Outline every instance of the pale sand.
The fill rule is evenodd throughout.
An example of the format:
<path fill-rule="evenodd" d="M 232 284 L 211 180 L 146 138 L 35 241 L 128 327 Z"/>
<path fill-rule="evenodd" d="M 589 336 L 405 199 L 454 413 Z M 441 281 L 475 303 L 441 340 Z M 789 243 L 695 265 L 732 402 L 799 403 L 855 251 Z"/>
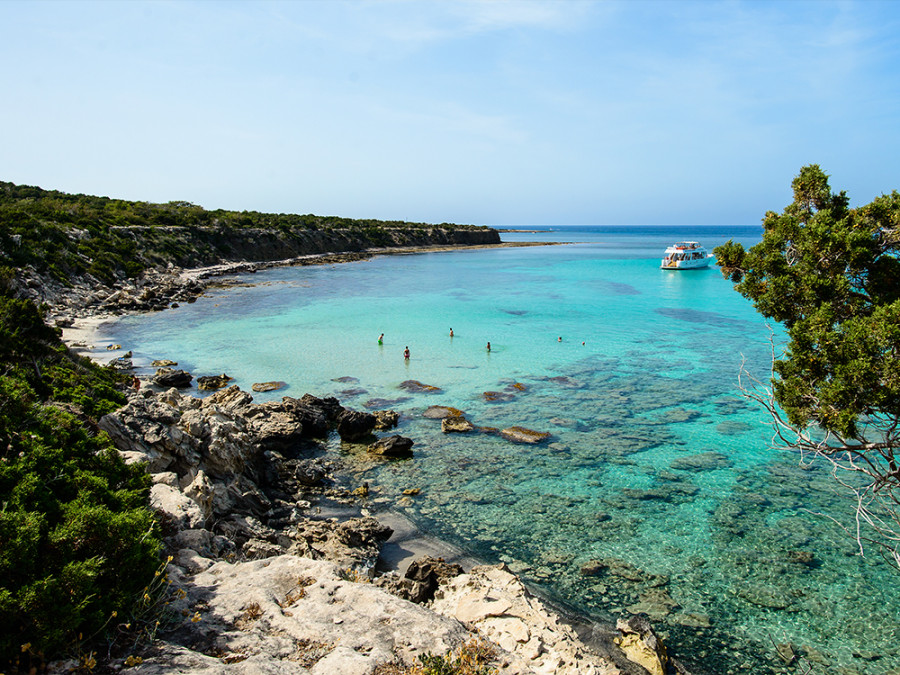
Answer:
<path fill-rule="evenodd" d="M 97 362 L 104 363 L 115 356 L 122 355 L 110 350 L 106 350 L 106 346 L 112 343 L 98 339 L 99 327 L 115 318 L 110 316 L 96 315 L 76 319 L 72 326 L 63 328 L 61 340 L 73 351 L 88 357 Z"/>
<path fill-rule="evenodd" d="M 427 555 L 436 558 L 441 558 L 446 562 L 460 564 L 467 572 L 474 566 L 484 564 L 482 561 L 470 556 L 451 544 L 423 532 L 407 517 L 396 511 L 389 510 L 375 513 L 374 517 L 383 524 L 391 527 L 394 531 L 391 537 L 382 547 L 377 568 L 386 571 L 397 570 L 402 576 L 414 559 Z"/>

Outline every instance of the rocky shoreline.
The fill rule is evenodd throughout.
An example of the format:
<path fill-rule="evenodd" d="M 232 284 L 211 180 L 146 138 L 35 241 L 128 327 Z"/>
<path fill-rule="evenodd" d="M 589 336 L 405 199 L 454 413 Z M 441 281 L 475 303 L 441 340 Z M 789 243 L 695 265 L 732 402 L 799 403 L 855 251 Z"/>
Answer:
<path fill-rule="evenodd" d="M 151 506 L 159 516 L 168 553 L 167 625 L 129 653 L 115 653 L 108 665 L 113 671 L 130 664 L 134 672 L 347 673 L 405 673 L 424 654 L 447 654 L 475 641 L 493 655 L 491 663 L 501 673 L 594 673 L 598 675 L 688 672 L 668 655 L 644 616 L 624 617 L 615 629 L 589 623 L 571 624 L 528 590 L 505 566 L 469 565 L 468 572 L 448 555 L 452 550 L 433 540 L 422 552 L 413 529 L 404 523 L 403 544 L 397 544 L 394 531 L 358 505 L 366 486 L 347 491 L 334 480 L 341 467 L 326 458 L 325 441 L 332 434 L 366 452 L 378 452 L 379 443 L 408 449 L 415 441 L 390 433 L 398 419 L 393 411 L 359 412 L 345 408 L 336 400 L 309 395 L 258 404 L 234 385 L 200 400 L 173 389 L 146 384 L 129 395 L 128 404 L 99 422 L 128 462 L 145 462 L 152 477 Z M 171 268 L 149 274 L 129 287 L 114 290 L 91 286 L 89 279 L 70 291 L 37 284 L 25 285 L 51 307 L 50 319 L 65 327 L 64 340 L 75 347 L 102 318 L 135 311 L 160 310 L 179 302 L 190 302 L 223 276 L 279 265 L 319 264 L 362 259 L 375 252 L 315 255 L 268 263 L 236 263 L 191 270 Z"/>

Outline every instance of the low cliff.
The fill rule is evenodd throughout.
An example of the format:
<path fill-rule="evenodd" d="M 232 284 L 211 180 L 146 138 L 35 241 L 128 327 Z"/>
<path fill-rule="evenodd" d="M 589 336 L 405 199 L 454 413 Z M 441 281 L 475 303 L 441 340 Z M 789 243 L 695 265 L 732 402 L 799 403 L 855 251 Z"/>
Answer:
<path fill-rule="evenodd" d="M 501 243 L 499 233 L 493 229 L 443 225 L 414 227 L 369 227 L 330 229 L 284 228 L 234 228 L 222 226 L 204 227 L 150 227 L 132 226 L 111 228 L 111 234 L 115 237 L 133 242 L 137 256 L 151 265 L 172 264 L 182 267 L 196 267 L 230 262 L 279 260 L 314 254 L 356 252 L 372 249 L 406 247 L 488 245 Z"/>
<path fill-rule="evenodd" d="M 437 246 L 480 246 L 501 244 L 499 233 L 491 228 L 466 225 L 356 219 L 327 216 L 210 210 L 183 201 L 157 204 L 71 194 L 0 182 L 0 283 L 12 285 L 13 294 L 53 306 L 77 307 L 80 298 L 87 304 L 104 299 L 111 292 L 130 287 L 146 289 L 148 278 L 173 268 L 191 269 L 237 263 L 257 264 L 327 254 L 363 255 L 370 251 Z M 92 298 L 95 291 L 104 298 Z M 140 305 L 123 309 L 148 308 Z"/>

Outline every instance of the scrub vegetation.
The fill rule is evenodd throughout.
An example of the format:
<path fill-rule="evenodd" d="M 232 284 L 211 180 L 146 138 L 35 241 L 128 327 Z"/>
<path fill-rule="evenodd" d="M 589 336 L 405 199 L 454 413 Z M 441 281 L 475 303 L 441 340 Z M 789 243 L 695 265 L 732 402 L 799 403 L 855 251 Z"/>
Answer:
<path fill-rule="evenodd" d="M 59 192 L 0 181 L 0 265 L 34 268 L 40 274 L 64 283 L 73 277 L 89 274 L 109 286 L 117 279 L 130 278 L 155 265 L 201 266 L 229 259 L 239 260 L 258 251 L 260 255 L 311 252 L 335 252 L 334 243 L 349 246 L 349 250 L 413 243 L 435 233 L 485 231 L 489 228 L 450 224 L 432 225 L 399 221 L 363 220 L 326 216 L 209 210 L 182 200 L 159 204 Z"/>
<path fill-rule="evenodd" d="M 80 645 L 96 637 L 117 615 L 126 616 L 158 567 L 159 542 L 155 522 L 146 504 L 150 480 L 143 468 L 126 466 L 105 435 L 97 433 L 96 423 L 100 416 L 124 404 L 120 374 L 69 353 L 55 331 L 44 324 L 39 310 L 32 302 L 11 297 L 9 290 L 10 269 L 0 285 L 0 670 L 39 668 L 44 659 L 76 652 Z"/>

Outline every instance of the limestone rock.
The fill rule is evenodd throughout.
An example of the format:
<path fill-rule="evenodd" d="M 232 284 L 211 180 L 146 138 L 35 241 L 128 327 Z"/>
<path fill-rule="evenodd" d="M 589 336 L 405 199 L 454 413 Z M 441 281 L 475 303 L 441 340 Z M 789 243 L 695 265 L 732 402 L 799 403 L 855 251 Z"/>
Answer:
<path fill-rule="evenodd" d="M 252 391 L 257 392 L 262 392 L 275 391 L 283 388 L 287 386 L 287 383 L 280 381 L 268 381 L 270 382 L 254 383 L 251 386 Z"/>
<path fill-rule="evenodd" d="M 197 378 L 198 389 L 209 391 L 213 391 L 221 389 L 228 386 L 228 383 L 233 379 L 224 373 L 220 375 L 206 376 L 201 376 Z"/>
<path fill-rule="evenodd" d="M 519 426 L 513 426 L 500 431 L 502 437 L 515 443 L 532 444 L 536 444 L 550 438 L 551 434 L 532 430 Z"/>
<path fill-rule="evenodd" d="M 349 410 L 344 410 L 338 418 L 337 425 L 337 430 L 341 439 L 345 441 L 357 441 L 369 437 L 372 433 L 377 423 L 377 418 L 371 413 Z"/>
<path fill-rule="evenodd" d="M 404 577 L 419 585 L 419 596 L 425 598 L 414 601 L 423 602 L 432 599 L 440 583 L 464 573 L 463 569 L 459 564 L 446 562 L 441 558 L 436 558 L 429 556 L 424 556 L 411 562 Z"/>
<path fill-rule="evenodd" d="M 464 417 L 460 416 L 451 416 L 443 419 L 441 425 L 441 429 L 443 433 L 464 433 L 472 431 L 476 428 L 474 425 Z"/>
<path fill-rule="evenodd" d="M 257 415 L 253 418 L 252 427 L 256 437 L 256 441 L 260 448 L 267 450 L 285 450 L 299 443 L 304 437 L 304 427 L 302 423 L 296 416 L 282 412 L 267 412 L 269 414 Z"/>
<path fill-rule="evenodd" d="M 407 458 L 412 456 L 412 450 L 413 442 L 411 439 L 398 435 L 394 435 L 389 437 L 383 438 L 368 446 L 367 450 L 371 453 L 387 457 Z"/>
<path fill-rule="evenodd" d="M 160 368 L 151 379 L 152 383 L 157 386 L 167 388 L 167 387 L 184 388 L 189 387 L 193 378 L 189 373 L 183 370 L 175 370 L 171 368 Z"/>
<path fill-rule="evenodd" d="M 150 507 L 160 515 L 164 525 L 181 529 L 189 529 L 203 526 L 206 516 L 201 506 L 192 499 L 171 486 L 158 482 L 151 487 L 150 496 Z"/>
<path fill-rule="evenodd" d="M 291 547 L 291 552 L 313 558 L 330 560 L 345 568 L 353 569 L 368 576 L 374 575 L 374 568 L 382 545 L 392 534 L 393 530 L 371 517 L 349 519 L 341 523 L 329 520 L 303 519 L 289 535 L 294 542 Z"/>
<path fill-rule="evenodd" d="M 195 675 L 266 673 L 289 675 L 307 673 L 315 675 L 373 673 L 378 666 L 400 663 L 408 667 L 417 663 L 417 655 L 428 652 L 444 655 L 471 636 L 457 621 L 391 595 L 372 584 L 347 582 L 337 564 L 289 555 L 233 564 L 221 561 L 179 584 L 187 595 L 172 607 L 187 614 L 177 632 L 181 645 L 163 645 L 129 671 L 139 675 L 167 675 L 173 672 L 189 672 Z M 217 653 L 218 659 L 201 654 L 200 650 Z"/>
<path fill-rule="evenodd" d="M 560 622 L 557 616 L 546 608 L 540 600 L 532 596 L 518 579 L 503 565 L 474 567 L 471 572 L 442 581 L 431 607 L 438 613 L 456 618 L 513 654 L 523 671 L 559 675 L 614 675 L 619 673 L 618 669 L 607 660 L 584 645 L 571 627 Z"/>
<path fill-rule="evenodd" d="M 399 413 L 392 410 L 379 410 L 372 412 L 376 419 L 375 430 L 388 430 L 396 427 L 399 421 Z"/>
<path fill-rule="evenodd" d="M 225 389 L 218 391 L 204 400 L 203 404 L 207 406 L 217 406 L 225 409 L 232 410 L 242 409 L 251 404 L 253 400 L 252 396 L 248 393 L 243 391 L 236 385 L 232 385 Z"/>
<path fill-rule="evenodd" d="M 448 417 L 459 417 L 464 415 L 463 411 L 452 407 L 442 406 L 430 406 L 424 411 L 423 416 L 430 419 L 444 419 Z"/>
<path fill-rule="evenodd" d="M 616 628 L 623 634 L 615 641 L 625 654 L 629 660 L 642 666 L 652 675 L 666 675 L 669 659 L 662 641 L 656 636 L 646 615 L 638 614 L 626 619 L 621 617 L 616 624 Z"/>

